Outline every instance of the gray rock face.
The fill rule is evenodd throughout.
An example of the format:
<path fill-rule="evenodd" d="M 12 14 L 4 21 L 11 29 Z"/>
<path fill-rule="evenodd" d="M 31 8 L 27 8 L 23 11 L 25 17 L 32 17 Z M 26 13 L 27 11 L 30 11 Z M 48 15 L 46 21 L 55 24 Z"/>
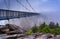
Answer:
<path fill-rule="evenodd" d="M 57 34 L 56 39 L 60 39 L 60 35 L 58 35 Z"/>
<path fill-rule="evenodd" d="M 40 35 L 36 37 L 33 35 L 29 35 L 24 37 L 16 38 L 19 39 L 60 39 L 60 35 L 56 35 L 56 36 L 55 38 L 53 34 L 43 34 L 41 35 Z M 0 35 L 0 39 L 6 39 L 5 35 Z M 48 37 L 51 36 L 53 37 Z"/>

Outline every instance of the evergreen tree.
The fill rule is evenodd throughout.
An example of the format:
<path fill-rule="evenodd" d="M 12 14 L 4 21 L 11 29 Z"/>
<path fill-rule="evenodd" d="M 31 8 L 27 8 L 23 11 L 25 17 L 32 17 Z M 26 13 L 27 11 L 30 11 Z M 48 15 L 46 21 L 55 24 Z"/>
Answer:
<path fill-rule="evenodd" d="M 54 29 L 55 27 L 55 23 L 54 22 L 50 22 L 49 27 Z"/>
<path fill-rule="evenodd" d="M 39 26 L 39 32 L 43 32 L 43 29 L 48 26 L 47 25 L 45 22 Z"/>
<path fill-rule="evenodd" d="M 57 22 L 55 26 L 56 26 L 57 29 L 59 26 L 59 24 Z"/>
<path fill-rule="evenodd" d="M 36 25 L 32 27 L 32 29 L 33 33 L 38 32 L 38 25 L 37 27 Z"/>
<path fill-rule="evenodd" d="M 46 25 L 45 21 L 44 23 L 39 26 L 39 29 L 43 29 Z"/>

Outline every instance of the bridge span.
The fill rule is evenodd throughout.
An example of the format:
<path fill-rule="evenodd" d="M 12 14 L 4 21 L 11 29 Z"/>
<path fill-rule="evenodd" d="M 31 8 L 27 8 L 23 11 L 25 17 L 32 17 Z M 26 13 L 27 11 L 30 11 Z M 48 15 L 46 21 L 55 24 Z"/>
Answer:
<path fill-rule="evenodd" d="M 39 13 L 29 12 L 18 11 L 10 10 L 0 9 L 0 20 L 6 20 L 16 18 L 28 17 L 36 15 L 39 15 Z"/>

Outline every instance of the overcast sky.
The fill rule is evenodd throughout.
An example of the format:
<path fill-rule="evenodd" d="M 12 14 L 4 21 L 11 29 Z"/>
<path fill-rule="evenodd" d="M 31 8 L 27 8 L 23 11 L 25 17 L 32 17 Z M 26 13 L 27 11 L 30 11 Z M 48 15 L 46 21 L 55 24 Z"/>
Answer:
<path fill-rule="evenodd" d="M 60 0 L 29 0 L 29 1 L 31 5 L 35 10 L 37 12 L 43 14 L 49 18 L 51 18 L 51 20 L 55 22 L 59 22 L 60 24 L 59 20 L 60 22 Z M 32 12 L 34 12 L 30 7 L 26 1 L 27 0 L 19 0 L 23 5 L 29 9 L 31 10 L 29 11 L 27 10 L 18 3 L 17 4 L 16 0 L 6 0 L 7 2 L 7 5 L 6 5 L 4 0 L 0 0 L 0 9 L 8 9 L 7 6 L 8 6 L 10 10 L 25 11 Z M 8 1 L 10 1 L 10 5 L 9 7 L 9 2 Z M 4 20 L 2 23 L 5 22 Z"/>

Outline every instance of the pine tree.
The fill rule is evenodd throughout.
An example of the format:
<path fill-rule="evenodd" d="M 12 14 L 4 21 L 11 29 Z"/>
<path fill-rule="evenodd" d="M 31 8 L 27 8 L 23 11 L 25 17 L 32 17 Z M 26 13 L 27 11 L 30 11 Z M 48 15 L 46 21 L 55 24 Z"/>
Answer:
<path fill-rule="evenodd" d="M 57 22 L 55 26 L 56 26 L 57 29 L 59 26 L 59 24 Z"/>
<path fill-rule="evenodd" d="M 54 22 L 50 22 L 49 27 L 54 29 L 55 27 L 55 23 Z"/>

